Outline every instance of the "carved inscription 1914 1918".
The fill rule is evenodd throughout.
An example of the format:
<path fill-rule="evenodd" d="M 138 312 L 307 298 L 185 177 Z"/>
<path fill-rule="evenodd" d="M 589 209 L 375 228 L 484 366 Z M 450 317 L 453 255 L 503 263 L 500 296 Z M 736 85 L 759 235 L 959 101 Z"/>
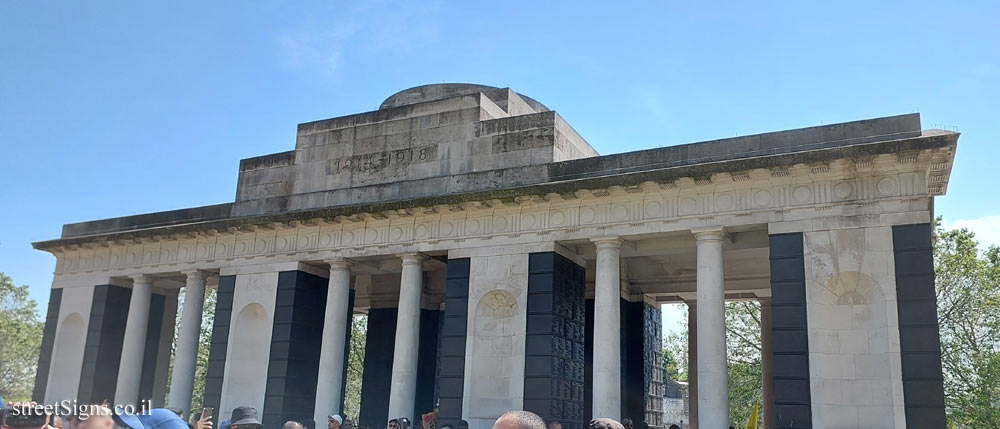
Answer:
<path fill-rule="evenodd" d="M 404 168 L 410 164 L 437 161 L 437 145 L 426 146 L 363 154 L 329 160 L 326 169 L 328 175 L 332 175 L 347 172 L 376 174 L 390 168 L 395 169 Z"/>

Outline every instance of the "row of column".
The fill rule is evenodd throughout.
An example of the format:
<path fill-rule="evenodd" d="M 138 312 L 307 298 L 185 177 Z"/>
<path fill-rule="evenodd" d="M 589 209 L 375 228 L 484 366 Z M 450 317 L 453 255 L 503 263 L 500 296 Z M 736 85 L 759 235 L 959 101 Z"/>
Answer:
<path fill-rule="evenodd" d="M 207 273 L 199 270 L 185 271 L 186 277 L 185 299 L 177 340 L 173 373 L 171 381 L 168 404 L 188 411 L 191 405 L 203 309 L 206 278 Z M 153 277 L 146 275 L 132 275 L 133 282 L 124 336 L 114 399 L 116 404 L 135 404 L 139 399 L 139 391 L 152 293 Z"/>
<path fill-rule="evenodd" d="M 422 254 L 401 254 L 402 266 L 396 334 L 389 403 L 389 414 L 395 416 L 408 416 L 413 412 L 415 403 L 421 299 L 423 284 L 422 264 L 425 258 Z M 329 284 L 321 350 L 318 379 L 325 380 L 316 387 L 315 421 L 325 421 L 327 415 L 340 413 L 343 381 L 344 355 L 349 317 L 348 312 L 351 274 L 349 261 L 340 258 L 327 261 L 330 266 Z M 184 302 L 175 351 L 174 364 L 167 405 L 190 412 L 196 368 L 207 273 L 199 270 L 186 271 Z M 151 298 L 153 278 L 147 275 L 135 275 L 133 281 L 115 396 L 115 404 L 135 404 L 138 398 Z"/>
<path fill-rule="evenodd" d="M 425 258 L 422 254 L 400 254 L 402 265 L 390 386 L 388 411 L 390 416 L 406 416 L 411 418 L 415 407 L 421 300 L 423 285 L 422 265 Z M 314 420 L 318 422 L 325 421 L 327 414 L 339 414 L 343 396 L 344 354 L 346 339 L 351 271 L 349 261 L 342 258 L 327 261 L 330 266 L 329 284 L 318 377 L 322 382 L 318 383 L 314 411 Z"/>
<path fill-rule="evenodd" d="M 728 403 L 723 276 L 722 227 L 692 231 L 696 238 L 698 312 L 692 311 L 693 363 L 692 375 L 697 382 L 692 401 L 692 412 L 703 427 L 728 427 Z M 623 242 L 619 237 L 593 238 L 596 250 L 594 343 L 604 345 L 594 348 L 593 373 L 593 416 L 621 419 L 620 364 L 620 248 Z M 401 254 L 402 267 L 389 406 L 390 416 L 410 416 L 415 402 L 423 255 L 418 254 Z M 348 318 L 348 306 L 351 274 L 349 261 L 341 258 L 328 261 L 330 267 L 329 286 L 319 368 L 319 382 L 316 394 L 315 421 L 324 421 L 327 414 L 340 412 L 343 381 L 344 355 Z M 190 411 L 205 290 L 205 272 L 188 271 L 183 311 L 178 337 L 168 405 Z M 152 277 L 139 275 L 134 278 L 115 399 L 120 404 L 137 402 L 152 285 Z"/>
<path fill-rule="evenodd" d="M 697 382 L 697 390 L 692 396 L 692 414 L 697 414 L 697 421 L 705 428 L 728 428 L 728 403 L 725 319 L 725 301 L 723 279 L 723 256 L 722 247 L 724 232 L 722 228 L 706 228 L 692 231 L 696 239 L 697 264 L 696 275 L 697 299 L 701 310 L 689 313 L 696 323 L 691 324 L 691 331 L 697 333 L 690 361 L 695 363 L 692 375 Z M 621 288 L 620 251 L 622 240 L 618 237 L 593 238 L 596 249 L 594 344 L 603 345 L 594 348 L 593 363 L 593 416 L 621 419 L 620 364 L 620 292 Z"/>

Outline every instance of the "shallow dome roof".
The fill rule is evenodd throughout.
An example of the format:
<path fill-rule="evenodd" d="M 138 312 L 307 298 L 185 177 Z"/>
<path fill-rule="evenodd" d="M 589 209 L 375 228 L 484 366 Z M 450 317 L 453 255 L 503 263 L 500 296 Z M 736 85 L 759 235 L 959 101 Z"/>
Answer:
<path fill-rule="evenodd" d="M 495 87 L 483 85 L 456 83 L 444 83 L 442 84 L 433 84 L 418 86 L 397 92 L 389 97 L 381 104 L 380 109 L 395 107 L 423 102 L 438 100 L 452 97 L 499 89 Z"/>
<path fill-rule="evenodd" d="M 417 86 L 396 93 L 384 100 L 379 109 L 385 109 L 418 103 L 438 100 L 475 93 L 495 91 L 502 89 L 492 86 L 463 83 L 442 83 Z M 535 100 L 522 94 L 517 94 L 538 111 L 546 111 L 550 109 Z"/>

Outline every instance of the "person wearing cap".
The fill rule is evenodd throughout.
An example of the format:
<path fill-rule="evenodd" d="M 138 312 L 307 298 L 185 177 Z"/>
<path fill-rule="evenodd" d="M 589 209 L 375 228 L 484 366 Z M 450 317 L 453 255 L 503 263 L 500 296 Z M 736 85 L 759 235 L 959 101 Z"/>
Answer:
<path fill-rule="evenodd" d="M 328 415 L 328 429 L 339 429 L 343 422 L 343 418 L 339 415 Z"/>
<path fill-rule="evenodd" d="M 231 419 L 230 429 L 260 429 L 261 423 L 257 417 L 257 412 L 256 408 L 247 406 L 239 406 L 234 409 L 231 415 L 230 421 Z"/>
<path fill-rule="evenodd" d="M 289 420 L 283 424 L 282 429 L 305 429 L 302 423 L 293 420 Z"/>

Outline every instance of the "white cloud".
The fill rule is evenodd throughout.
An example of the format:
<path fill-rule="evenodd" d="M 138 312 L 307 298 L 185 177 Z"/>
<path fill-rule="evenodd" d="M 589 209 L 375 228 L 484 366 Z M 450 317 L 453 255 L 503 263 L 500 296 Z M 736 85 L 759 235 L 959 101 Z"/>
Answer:
<path fill-rule="evenodd" d="M 1000 246 L 1000 216 L 984 216 L 979 218 L 967 219 L 962 219 L 952 222 L 944 221 L 943 225 L 945 229 L 954 229 L 965 228 L 975 233 L 975 238 L 979 243 L 982 250 L 991 245 Z"/>
<path fill-rule="evenodd" d="M 343 53 L 343 43 L 358 31 L 357 25 L 339 25 L 334 30 L 320 31 L 309 31 L 301 30 L 294 34 L 286 34 L 278 37 L 278 44 L 281 52 L 289 66 L 298 69 L 313 68 L 322 73 L 334 73 L 339 67 Z"/>
<path fill-rule="evenodd" d="M 278 52 L 284 59 L 287 67 L 327 76 L 333 75 L 343 66 L 357 56 L 385 55 L 389 54 L 396 55 L 418 50 L 432 40 L 437 37 L 440 8 L 436 2 L 401 3 L 373 1 L 367 1 L 345 6 L 339 6 L 317 14 L 297 28 L 276 37 Z"/>

